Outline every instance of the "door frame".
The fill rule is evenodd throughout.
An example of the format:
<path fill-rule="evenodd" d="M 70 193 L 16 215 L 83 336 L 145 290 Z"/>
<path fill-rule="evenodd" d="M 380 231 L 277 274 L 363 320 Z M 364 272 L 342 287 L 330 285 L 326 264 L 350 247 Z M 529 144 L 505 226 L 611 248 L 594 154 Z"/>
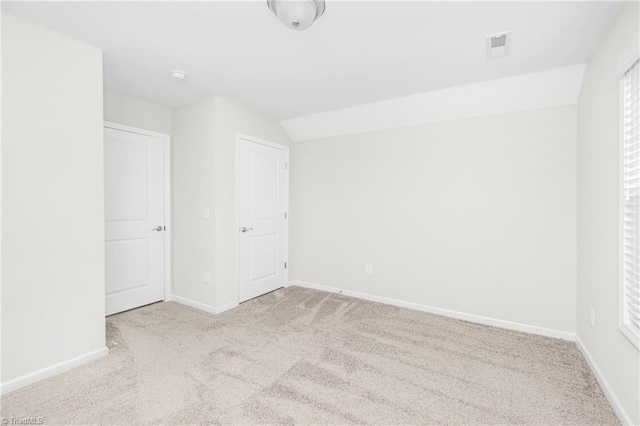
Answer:
<path fill-rule="evenodd" d="M 171 279 L 172 275 L 172 256 L 171 235 L 172 231 L 171 212 L 171 140 L 170 135 L 108 121 L 104 121 L 102 127 L 159 138 L 163 141 L 164 147 L 164 203 L 165 225 L 167 229 L 164 233 L 164 241 L 165 245 L 164 250 L 165 259 L 164 272 L 164 301 L 172 301 L 172 283 Z"/>
<path fill-rule="evenodd" d="M 285 223 L 285 244 L 284 251 L 285 261 L 287 266 L 284 271 L 284 280 L 283 287 L 287 286 L 289 279 L 289 270 L 290 266 L 289 257 L 289 234 L 290 212 L 289 194 L 290 194 L 289 186 L 290 178 L 290 147 L 238 132 L 236 132 L 236 181 L 235 185 L 236 207 L 236 298 L 238 305 L 240 302 L 240 259 L 241 217 L 240 209 L 241 199 L 240 195 L 241 169 L 241 140 L 245 140 L 274 148 L 283 150 L 285 153 L 285 160 L 287 165 L 285 171 L 285 209 L 287 216 Z"/>

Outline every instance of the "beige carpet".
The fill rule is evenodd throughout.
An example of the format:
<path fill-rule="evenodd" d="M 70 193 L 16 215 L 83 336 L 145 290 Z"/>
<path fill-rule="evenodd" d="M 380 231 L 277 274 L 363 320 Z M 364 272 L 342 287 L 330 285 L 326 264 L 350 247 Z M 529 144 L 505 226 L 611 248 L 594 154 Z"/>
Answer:
<path fill-rule="evenodd" d="M 107 318 L 109 357 L 14 392 L 2 398 L 2 417 L 42 416 L 47 424 L 395 424 L 619 424 L 616 417 L 574 343 L 500 329 L 293 286 L 250 301 L 232 311 L 216 316 L 174 303 L 159 303 Z"/>

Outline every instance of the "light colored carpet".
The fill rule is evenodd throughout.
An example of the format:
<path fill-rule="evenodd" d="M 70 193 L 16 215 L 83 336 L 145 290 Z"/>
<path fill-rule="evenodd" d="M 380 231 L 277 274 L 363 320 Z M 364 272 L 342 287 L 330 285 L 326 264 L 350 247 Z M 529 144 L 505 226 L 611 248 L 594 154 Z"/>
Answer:
<path fill-rule="evenodd" d="M 253 300 L 217 317 L 176 303 L 159 303 L 107 318 L 109 357 L 11 393 L 2 398 L 2 417 L 42 416 L 47 424 L 395 424 L 620 424 L 574 343 L 464 322 L 439 316 L 291 286 Z"/>

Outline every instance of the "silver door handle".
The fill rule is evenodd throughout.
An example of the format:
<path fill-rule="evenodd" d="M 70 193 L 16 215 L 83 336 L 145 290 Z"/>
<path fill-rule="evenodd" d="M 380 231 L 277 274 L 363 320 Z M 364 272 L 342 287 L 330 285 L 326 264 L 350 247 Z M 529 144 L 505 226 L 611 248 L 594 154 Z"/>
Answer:
<path fill-rule="evenodd" d="M 152 231 L 156 231 L 159 232 L 163 231 L 163 226 L 160 226 L 160 225 L 152 229 Z"/>
<path fill-rule="evenodd" d="M 249 231 L 253 230 L 253 228 L 250 228 L 242 227 L 241 230 L 244 234 L 245 233 Z"/>

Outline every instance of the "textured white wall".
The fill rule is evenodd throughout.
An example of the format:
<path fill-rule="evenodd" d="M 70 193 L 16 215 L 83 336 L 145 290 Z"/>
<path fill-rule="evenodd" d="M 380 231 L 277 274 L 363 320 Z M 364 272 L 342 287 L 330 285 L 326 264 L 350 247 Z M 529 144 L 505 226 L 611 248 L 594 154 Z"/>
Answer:
<path fill-rule="evenodd" d="M 292 237 L 291 278 L 308 282 L 567 332 L 575 332 L 576 239 L 576 106 L 559 107 L 352 135 L 296 143 L 292 161 Z M 373 264 L 373 276 L 365 275 L 365 264 Z"/>
<path fill-rule="evenodd" d="M 2 13 L 2 322 L 2 382 L 7 381 L 102 348 L 105 344 L 104 265 L 102 54 L 100 50 Z"/>
<path fill-rule="evenodd" d="M 172 109 L 138 99 L 110 90 L 105 90 L 104 95 L 104 120 L 148 130 L 171 135 L 172 131 Z"/>
<path fill-rule="evenodd" d="M 577 298 L 577 333 L 615 393 L 634 424 L 640 424 L 640 353 L 619 329 L 619 184 L 620 174 L 619 163 L 620 129 L 618 62 L 629 48 L 638 43 L 640 34 L 638 2 L 633 2 L 626 6 L 611 31 L 587 65 L 578 108 L 578 275 Z M 596 328 L 591 328 L 589 324 L 589 308 L 594 308 L 596 315 Z"/>

